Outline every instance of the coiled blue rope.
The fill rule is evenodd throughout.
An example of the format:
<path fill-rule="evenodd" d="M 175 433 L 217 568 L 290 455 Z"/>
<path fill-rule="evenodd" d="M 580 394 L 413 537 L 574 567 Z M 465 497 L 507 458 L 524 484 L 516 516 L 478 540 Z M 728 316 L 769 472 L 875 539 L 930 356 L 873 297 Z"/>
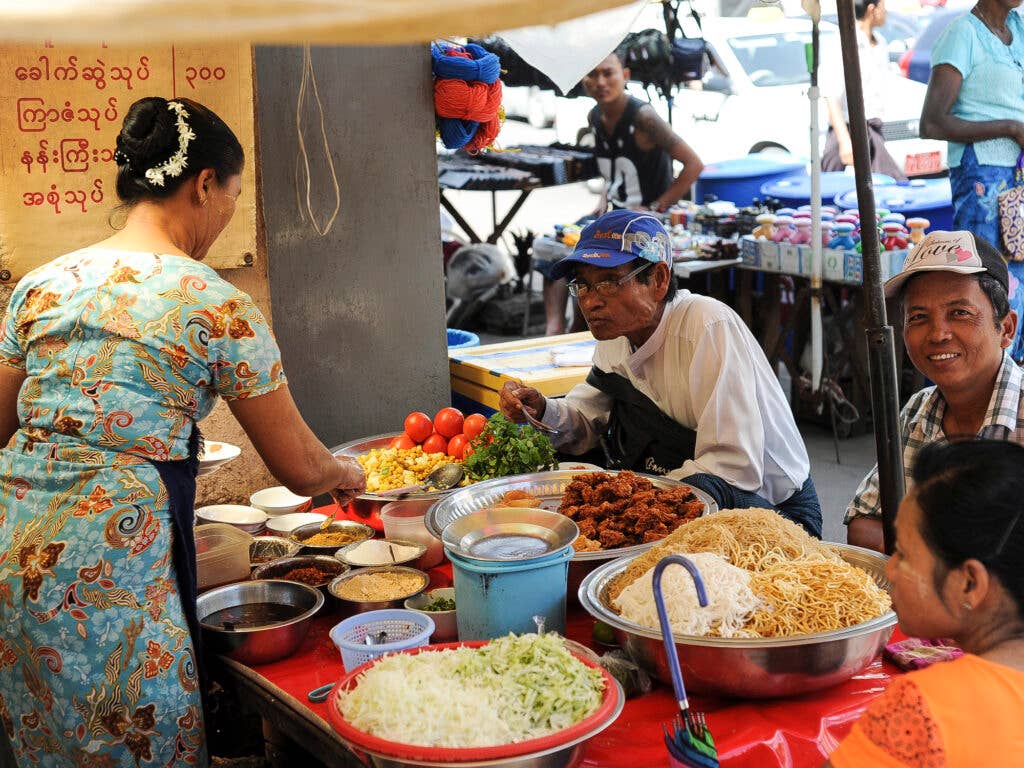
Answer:
<path fill-rule="evenodd" d="M 479 126 L 479 122 L 452 118 L 442 118 L 438 120 L 440 137 L 445 147 L 449 149 L 459 149 L 469 142 L 476 133 Z"/>
<path fill-rule="evenodd" d="M 440 78 L 459 79 L 467 81 L 479 81 L 490 84 L 496 81 L 500 76 L 500 62 L 497 56 L 476 44 L 467 44 L 464 48 L 452 47 L 444 49 L 436 43 L 431 45 L 431 51 L 433 62 L 433 76 Z M 444 50 L 464 50 L 471 55 L 472 59 L 446 55 Z"/>

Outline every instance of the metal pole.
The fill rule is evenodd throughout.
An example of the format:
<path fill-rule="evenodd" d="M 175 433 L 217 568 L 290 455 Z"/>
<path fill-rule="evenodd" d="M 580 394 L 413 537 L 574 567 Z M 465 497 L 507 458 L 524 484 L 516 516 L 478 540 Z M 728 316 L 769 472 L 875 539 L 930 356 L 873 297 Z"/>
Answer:
<path fill-rule="evenodd" d="M 810 200 L 812 219 L 811 241 L 812 263 L 810 280 L 811 292 L 811 389 L 814 394 L 820 393 L 823 367 L 823 335 L 821 302 L 822 280 L 821 193 L 821 158 L 819 142 L 819 104 L 820 90 L 818 84 L 819 52 L 820 32 L 819 28 L 820 12 L 812 16 L 812 41 L 810 46 L 808 67 L 810 75 L 809 97 L 810 105 L 810 142 L 811 160 L 810 183 Z"/>
<path fill-rule="evenodd" d="M 904 479 L 898 415 L 899 409 L 893 329 L 887 322 L 881 275 L 878 236 L 871 173 L 871 162 L 860 75 L 859 56 L 852 0 L 838 0 L 837 5 L 858 201 L 861 223 L 861 241 L 863 264 L 863 279 L 864 321 L 867 338 L 872 407 L 878 464 L 880 499 L 885 551 L 891 554 L 894 544 L 894 522 L 898 506 L 904 492 Z"/>

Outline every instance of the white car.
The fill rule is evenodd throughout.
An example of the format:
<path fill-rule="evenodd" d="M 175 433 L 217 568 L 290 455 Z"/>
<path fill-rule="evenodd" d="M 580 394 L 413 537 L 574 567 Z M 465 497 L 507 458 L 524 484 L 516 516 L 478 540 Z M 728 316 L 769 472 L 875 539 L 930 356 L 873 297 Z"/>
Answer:
<path fill-rule="evenodd" d="M 810 81 L 804 51 L 811 38 L 811 22 L 805 19 L 754 20 L 750 19 L 718 18 L 704 20 L 704 36 L 717 64 L 709 69 L 703 80 L 678 89 L 672 108 L 672 126 L 695 150 L 706 164 L 762 151 L 783 151 L 807 158 L 810 154 L 808 85 Z M 936 174 L 946 170 L 946 143 L 919 138 L 918 122 L 927 86 L 901 77 L 895 68 L 888 88 L 891 95 L 886 114 L 881 115 L 888 150 L 909 176 Z M 580 137 L 593 101 L 587 98 L 571 99 L 555 98 L 554 125 L 559 142 L 575 143 Z M 822 52 L 839 47 L 839 28 L 823 21 L 820 26 L 820 46 Z M 819 100 L 820 152 L 829 126 L 824 98 Z M 652 88 L 650 96 L 655 108 L 667 119 L 667 104 Z M 626 87 L 634 96 L 648 98 L 641 85 L 632 82 Z"/>

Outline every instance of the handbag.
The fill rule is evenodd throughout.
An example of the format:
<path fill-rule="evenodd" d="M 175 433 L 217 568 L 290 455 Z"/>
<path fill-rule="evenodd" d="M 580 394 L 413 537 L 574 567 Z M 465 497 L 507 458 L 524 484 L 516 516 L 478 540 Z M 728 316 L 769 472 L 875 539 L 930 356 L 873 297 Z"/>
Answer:
<path fill-rule="evenodd" d="M 690 14 L 696 25 L 697 33 L 696 37 L 687 37 L 683 31 L 678 19 L 678 1 L 673 8 L 668 3 L 663 8 L 666 19 L 666 24 L 672 43 L 672 80 L 677 84 L 703 79 L 710 62 L 710 58 L 703 35 L 701 20 L 693 5 L 689 3 Z"/>
<path fill-rule="evenodd" d="M 1012 261 L 1024 261 L 1024 185 L 1024 150 L 1018 158 L 1015 170 L 1015 186 L 999 194 L 997 199 L 1000 222 L 1001 239 L 1005 255 Z"/>

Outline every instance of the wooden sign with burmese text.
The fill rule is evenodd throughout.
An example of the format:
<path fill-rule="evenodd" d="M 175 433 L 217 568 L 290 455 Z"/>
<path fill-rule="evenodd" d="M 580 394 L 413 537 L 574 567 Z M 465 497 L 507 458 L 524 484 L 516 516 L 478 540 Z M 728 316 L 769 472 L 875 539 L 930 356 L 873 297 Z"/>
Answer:
<path fill-rule="evenodd" d="M 242 190 L 233 219 L 208 254 L 206 262 L 217 269 L 252 265 L 256 252 L 255 145 L 252 55 L 249 45 L 124 47 L 57 45 L 45 43 L 38 46 L 0 45 L 0 282 L 12 283 L 35 267 L 72 250 L 108 238 L 118 221 L 113 152 L 122 121 L 131 104 L 144 96 L 185 97 L 210 107 L 235 131 L 247 155 Z"/>

